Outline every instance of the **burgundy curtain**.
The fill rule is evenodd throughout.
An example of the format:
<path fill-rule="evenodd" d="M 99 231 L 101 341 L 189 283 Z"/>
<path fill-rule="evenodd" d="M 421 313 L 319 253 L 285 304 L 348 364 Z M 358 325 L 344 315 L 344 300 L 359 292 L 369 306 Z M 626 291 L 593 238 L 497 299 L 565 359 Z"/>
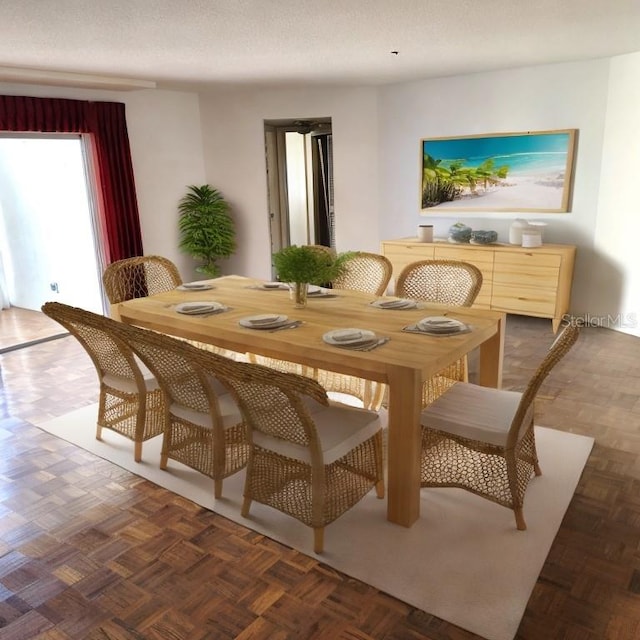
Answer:
<path fill-rule="evenodd" d="M 8 96 L 0 96 L 0 131 L 27 132 L 88 133 L 93 135 L 95 145 L 103 227 L 106 232 L 108 262 L 143 254 L 142 243 L 134 179 L 125 115 L 125 105 L 121 103 L 83 101 L 67 99 Z"/>

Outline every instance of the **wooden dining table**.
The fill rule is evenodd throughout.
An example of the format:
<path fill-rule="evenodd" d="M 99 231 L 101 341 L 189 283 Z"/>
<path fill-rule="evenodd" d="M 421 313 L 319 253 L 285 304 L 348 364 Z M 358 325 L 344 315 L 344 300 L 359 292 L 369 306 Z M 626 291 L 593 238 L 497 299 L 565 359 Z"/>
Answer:
<path fill-rule="evenodd" d="M 388 434 L 387 519 L 409 528 L 420 515 L 420 420 L 422 383 L 472 350 L 479 348 L 478 383 L 486 386 L 501 387 L 505 313 L 474 308 L 446 307 L 421 303 L 419 308 L 400 310 L 371 306 L 377 297 L 370 294 L 344 290 L 331 290 L 329 297 L 309 297 L 306 308 L 295 308 L 287 290 L 262 288 L 262 281 L 240 276 L 227 276 L 207 281 L 213 287 L 209 290 L 173 291 L 112 305 L 112 316 L 128 323 L 242 353 L 253 353 L 388 384 Z M 322 338 L 327 331 L 348 328 L 368 329 L 390 340 L 372 351 L 357 351 L 327 344 Z M 405 332 L 403 328 L 429 315 L 446 315 L 470 325 L 470 332 L 447 336 L 435 336 Z M 296 328 L 274 331 L 245 328 L 238 321 L 254 314 L 280 313 L 303 323 Z M 182 314 L 176 311 L 176 305 L 189 301 L 218 302 L 228 307 L 225 312 L 204 316 Z"/>

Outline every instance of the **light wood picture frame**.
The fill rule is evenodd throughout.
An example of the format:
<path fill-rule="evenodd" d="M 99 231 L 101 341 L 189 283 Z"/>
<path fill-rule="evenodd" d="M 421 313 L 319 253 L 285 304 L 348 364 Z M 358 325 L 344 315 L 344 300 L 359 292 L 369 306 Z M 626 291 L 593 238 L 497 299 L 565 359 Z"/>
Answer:
<path fill-rule="evenodd" d="M 434 214 L 443 215 L 450 211 L 566 212 L 570 210 L 571 192 L 577 129 L 493 134 L 421 139 L 420 201 L 422 214 Z"/>

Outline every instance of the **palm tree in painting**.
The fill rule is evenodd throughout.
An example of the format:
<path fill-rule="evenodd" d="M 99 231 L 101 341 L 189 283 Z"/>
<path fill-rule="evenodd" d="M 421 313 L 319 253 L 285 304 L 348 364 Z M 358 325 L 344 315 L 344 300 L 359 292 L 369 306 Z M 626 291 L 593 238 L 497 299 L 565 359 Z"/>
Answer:
<path fill-rule="evenodd" d="M 425 152 L 423 163 L 422 194 L 422 208 L 432 207 L 440 203 L 453 200 L 461 193 L 461 189 L 452 178 L 450 169 L 441 165 L 441 159 L 435 159 Z"/>
<path fill-rule="evenodd" d="M 461 196 L 466 188 L 471 193 L 476 193 L 477 185 L 482 184 L 485 190 L 490 186 L 498 184 L 502 179 L 506 178 L 509 169 L 507 165 L 496 168 L 494 158 L 489 158 L 477 167 L 464 166 L 464 160 L 454 160 L 443 166 L 441 159 L 436 159 L 425 152 L 423 162 L 422 193 L 422 207 L 426 208 L 435 206 L 443 202 L 452 201 Z"/>
<path fill-rule="evenodd" d="M 491 185 L 497 184 L 507 176 L 509 168 L 506 164 L 497 168 L 495 166 L 495 160 L 492 158 L 488 158 L 474 170 L 478 181 L 482 182 L 485 190 Z"/>

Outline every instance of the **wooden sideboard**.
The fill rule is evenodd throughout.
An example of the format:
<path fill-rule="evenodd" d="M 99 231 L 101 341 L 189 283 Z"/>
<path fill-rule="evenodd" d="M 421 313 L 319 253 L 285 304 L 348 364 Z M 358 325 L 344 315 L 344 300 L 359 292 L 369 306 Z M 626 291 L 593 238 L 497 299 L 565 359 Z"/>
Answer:
<path fill-rule="evenodd" d="M 402 269 L 411 262 L 429 259 L 446 259 L 470 262 L 479 268 L 483 276 L 482 288 L 473 306 L 516 314 L 547 318 L 552 319 L 553 332 L 558 331 L 563 315 L 569 311 L 576 247 L 572 245 L 547 244 L 534 248 L 524 248 L 516 245 L 502 244 L 485 245 L 457 244 L 437 240 L 432 243 L 419 242 L 416 237 L 381 242 L 382 252 L 393 264 L 393 284 Z"/>

